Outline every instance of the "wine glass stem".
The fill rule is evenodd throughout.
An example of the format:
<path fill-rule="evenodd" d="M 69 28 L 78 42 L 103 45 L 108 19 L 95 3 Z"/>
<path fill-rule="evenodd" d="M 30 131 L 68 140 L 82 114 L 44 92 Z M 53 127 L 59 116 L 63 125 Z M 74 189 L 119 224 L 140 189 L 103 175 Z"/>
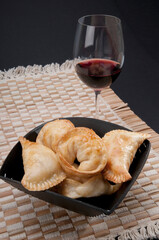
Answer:
<path fill-rule="evenodd" d="M 99 107 L 98 100 L 98 96 L 101 92 L 101 90 L 95 90 L 95 103 L 96 113 L 95 111 L 96 116 L 94 117 L 98 118 L 99 114 Z"/>

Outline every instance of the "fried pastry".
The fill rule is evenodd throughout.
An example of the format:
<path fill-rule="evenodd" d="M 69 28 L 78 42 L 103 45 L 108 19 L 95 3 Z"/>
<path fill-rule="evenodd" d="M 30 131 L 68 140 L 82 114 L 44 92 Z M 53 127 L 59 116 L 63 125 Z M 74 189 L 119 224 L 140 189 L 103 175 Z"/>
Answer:
<path fill-rule="evenodd" d="M 62 166 L 66 173 L 70 175 L 82 176 L 82 177 L 86 176 L 88 177 L 98 173 L 102 171 L 104 168 L 107 162 L 107 157 L 105 145 L 103 143 L 102 139 L 92 130 L 88 128 L 81 127 L 77 127 L 74 129 L 70 130 L 67 134 L 62 137 L 57 146 L 56 151 Z"/>
<path fill-rule="evenodd" d="M 62 169 L 58 161 L 58 159 L 56 155 L 52 150 L 47 147 L 42 145 L 35 142 L 31 142 L 28 140 L 22 137 L 19 138 L 19 139 L 22 146 L 22 153 L 24 169 L 25 174 L 24 175 L 21 182 L 23 186 L 27 189 L 31 191 L 39 191 L 48 189 L 58 184 L 66 178 L 66 175 Z"/>
<path fill-rule="evenodd" d="M 72 122 L 66 119 L 58 119 L 51 122 L 46 123 L 42 128 L 39 133 L 37 137 L 36 142 L 44 145 L 50 148 L 55 152 L 55 149 L 57 144 L 61 137 L 65 135 L 68 131 L 74 128 L 75 128 Z"/>
<path fill-rule="evenodd" d="M 118 183 L 125 182 L 131 179 L 131 176 L 129 172 L 129 168 L 138 149 L 145 139 L 146 139 L 151 136 L 148 134 L 141 133 L 128 131 L 124 130 L 114 130 L 105 134 L 103 138 L 103 142 L 104 142 L 107 149 L 108 160 L 103 172 L 104 179 L 106 179 L 115 183 Z"/>
<path fill-rule="evenodd" d="M 58 191 L 63 195 L 72 198 L 89 197 L 94 197 L 99 196 L 104 194 L 109 195 L 114 193 L 120 188 L 121 184 L 119 184 L 111 185 L 108 181 L 104 181 L 102 174 L 98 174 L 98 175 L 92 177 L 81 183 L 82 182 L 73 179 L 67 178 L 61 183 L 59 187 L 60 187 Z"/>

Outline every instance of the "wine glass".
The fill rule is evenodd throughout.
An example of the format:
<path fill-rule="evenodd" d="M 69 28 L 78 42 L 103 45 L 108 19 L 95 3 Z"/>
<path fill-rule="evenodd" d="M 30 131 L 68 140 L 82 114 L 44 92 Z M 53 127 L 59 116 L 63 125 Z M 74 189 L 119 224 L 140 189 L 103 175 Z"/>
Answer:
<path fill-rule="evenodd" d="M 94 89 L 95 95 L 95 101 L 96 111 L 95 115 L 98 119 L 99 110 L 98 109 L 98 96 L 104 88 L 109 87 L 115 80 L 119 75 L 121 71 L 123 65 L 124 59 L 124 46 L 122 30 L 121 24 L 121 20 L 115 16 L 99 14 L 100 15 L 89 15 L 81 17 L 78 21 L 75 37 L 73 52 L 73 57 L 77 59 L 77 63 L 75 67 L 75 70 L 79 78 L 88 86 Z"/>

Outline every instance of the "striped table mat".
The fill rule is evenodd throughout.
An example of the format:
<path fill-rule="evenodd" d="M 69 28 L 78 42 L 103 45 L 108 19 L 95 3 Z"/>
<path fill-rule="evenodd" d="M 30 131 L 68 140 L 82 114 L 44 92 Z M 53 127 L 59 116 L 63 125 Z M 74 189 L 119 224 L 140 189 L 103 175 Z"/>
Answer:
<path fill-rule="evenodd" d="M 0 181 L 0 239 L 9 239 L 13 240 L 18 239 L 79 239 L 83 240 L 90 239 L 145 239 L 159 236 L 159 142 L 159 136 L 138 117 L 130 109 L 110 88 L 103 91 L 100 101 L 100 107 L 102 114 L 100 118 L 107 121 L 124 126 L 134 131 L 146 132 L 152 134 L 150 139 L 152 146 L 149 157 L 142 171 L 137 180 L 125 198 L 115 211 L 109 216 L 103 215 L 96 217 L 88 217 L 45 202 L 22 192 L 1 180 Z M 0 72 L 0 166 L 1 166 L 9 152 L 17 142 L 19 136 L 24 135 L 32 129 L 44 122 L 61 117 L 94 117 L 95 112 L 93 91 L 82 83 L 77 77 L 74 71 L 74 61 L 66 61 L 63 65 L 54 64 L 43 66 L 38 66 L 18 67 L 5 72 Z"/>

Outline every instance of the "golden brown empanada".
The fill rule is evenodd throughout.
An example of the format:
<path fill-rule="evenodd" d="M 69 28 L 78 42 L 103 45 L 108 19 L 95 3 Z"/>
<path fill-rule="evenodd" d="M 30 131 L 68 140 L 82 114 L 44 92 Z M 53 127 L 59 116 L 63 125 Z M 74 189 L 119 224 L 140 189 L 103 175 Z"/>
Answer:
<path fill-rule="evenodd" d="M 111 181 L 115 183 L 119 183 L 127 181 L 131 179 L 131 176 L 129 172 L 129 168 L 137 151 L 137 150 L 144 140 L 148 138 L 151 135 L 141 133 L 122 130 L 114 130 L 105 134 L 103 138 L 103 142 L 104 142 L 107 149 L 108 159 L 107 164 L 103 172 L 103 174 L 104 178 Z"/>
<path fill-rule="evenodd" d="M 58 119 L 51 122 L 46 123 L 42 128 L 39 133 L 37 137 L 36 142 L 44 145 L 50 148 L 54 151 L 57 144 L 61 137 L 66 134 L 69 130 L 75 128 L 75 127 L 72 122 L 66 119 Z"/>
<path fill-rule="evenodd" d="M 59 161 L 61 162 L 61 165 L 67 174 L 72 175 L 81 176 L 83 177 L 84 175 L 88 177 L 98 173 L 102 171 L 104 168 L 107 162 L 107 157 L 105 145 L 103 143 L 102 139 L 98 136 L 96 134 L 93 130 L 87 128 L 81 127 L 77 127 L 77 128 L 70 130 L 67 134 L 62 137 L 57 146 L 56 151 L 59 157 Z M 75 161 L 77 158 L 78 162 Z"/>
<path fill-rule="evenodd" d="M 94 197 L 99 196 L 104 194 L 109 195 L 114 193 L 120 188 L 121 184 L 119 184 L 111 185 L 108 181 L 104 181 L 103 176 L 100 174 L 97 175 L 92 177 L 81 183 L 82 182 L 73 179 L 67 178 L 59 185 L 59 191 L 61 194 L 71 198 L 90 197 Z"/>
<path fill-rule="evenodd" d="M 24 175 L 21 182 L 23 186 L 27 189 L 31 191 L 36 191 L 45 190 L 50 188 L 58 184 L 66 178 L 66 175 L 62 169 L 56 155 L 52 150 L 47 147 L 37 143 L 33 142 L 31 142 L 22 137 L 19 138 L 19 139 L 22 146 L 22 153 L 24 169 L 25 174 Z"/>

